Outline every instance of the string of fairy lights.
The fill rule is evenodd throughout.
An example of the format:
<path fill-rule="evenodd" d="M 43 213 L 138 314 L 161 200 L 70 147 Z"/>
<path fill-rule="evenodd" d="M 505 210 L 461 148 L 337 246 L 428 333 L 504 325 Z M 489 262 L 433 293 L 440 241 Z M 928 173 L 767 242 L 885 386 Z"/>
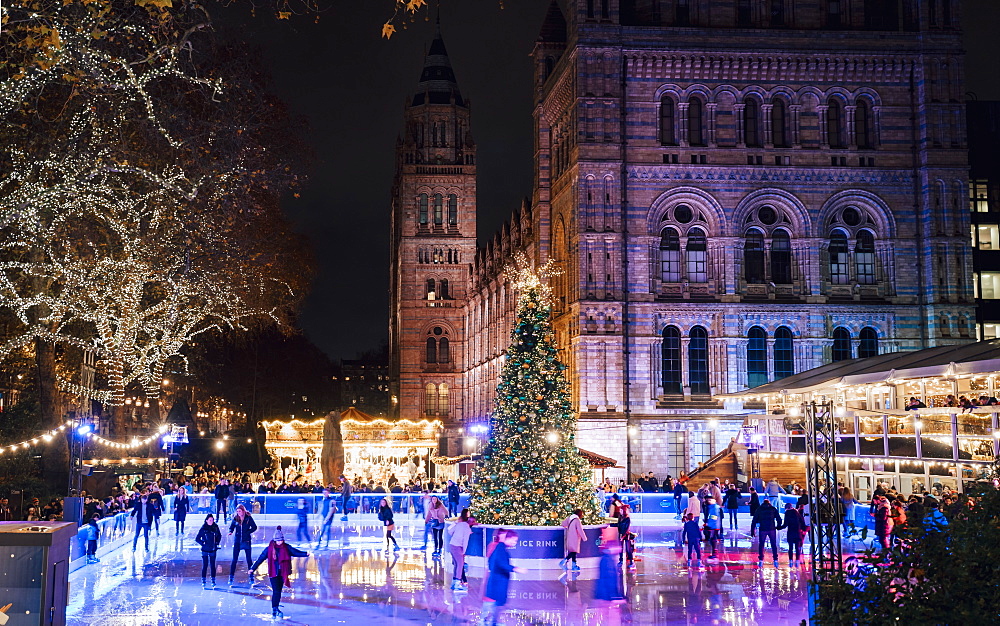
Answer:
<path fill-rule="evenodd" d="M 41 444 L 47 444 L 53 442 L 57 436 L 71 428 L 76 428 L 78 435 L 85 437 L 92 442 L 112 449 L 123 450 L 132 450 L 152 443 L 171 429 L 169 424 L 161 425 L 154 434 L 143 438 L 135 437 L 128 441 L 124 442 L 113 441 L 100 436 L 90 430 L 90 425 L 84 422 L 75 422 L 71 420 L 66 420 L 59 426 L 37 436 L 18 442 L 0 446 L 0 455 L 27 450 Z"/>

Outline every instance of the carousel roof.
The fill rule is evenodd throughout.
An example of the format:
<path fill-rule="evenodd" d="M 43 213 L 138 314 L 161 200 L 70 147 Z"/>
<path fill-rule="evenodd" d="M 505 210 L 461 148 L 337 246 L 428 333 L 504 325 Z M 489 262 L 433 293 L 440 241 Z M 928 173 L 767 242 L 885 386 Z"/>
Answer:
<path fill-rule="evenodd" d="M 376 417 L 365 413 L 352 406 L 341 413 L 341 420 L 348 420 L 348 419 L 360 421 L 367 421 L 377 419 Z"/>
<path fill-rule="evenodd" d="M 617 467 L 617 461 L 614 459 L 586 450 L 578 448 L 578 453 L 588 461 L 591 467 L 596 469 Z"/>

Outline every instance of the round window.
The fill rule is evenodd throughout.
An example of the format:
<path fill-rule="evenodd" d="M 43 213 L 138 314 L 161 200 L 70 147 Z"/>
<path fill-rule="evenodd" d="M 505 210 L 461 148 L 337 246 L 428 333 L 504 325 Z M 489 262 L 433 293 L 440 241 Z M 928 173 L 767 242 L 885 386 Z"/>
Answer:
<path fill-rule="evenodd" d="M 855 207 L 847 207 L 842 213 L 842 221 L 849 226 L 855 226 L 861 223 L 861 214 Z"/>
<path fill-rule="evenodd" d="M 674 219 L 679 223 L 684 224 L 689 223 L 693 217 L 692 209 L 687 205 L 681 204 L 674 209 Z"/>
<path fill-rule="evenodd" d="M 766 225 L 774 224 L 777 220 L 777 213 L 771 206 L 764 206 L 758 210 L 758 220 L 762 223 Z"/>
<path fill-rule="evenodd" d="M 433 334 L 436 335 L 440 335 L 444 332 L 443 331 L 441 327 L 434 327 L 433 330 Z"/>

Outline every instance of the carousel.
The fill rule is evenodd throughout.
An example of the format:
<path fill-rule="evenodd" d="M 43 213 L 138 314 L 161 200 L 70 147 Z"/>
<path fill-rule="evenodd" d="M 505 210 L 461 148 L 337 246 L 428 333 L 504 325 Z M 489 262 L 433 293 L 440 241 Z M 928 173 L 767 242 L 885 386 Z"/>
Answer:
<path fill-rule="evenodd" d="M 405 419 L 392 420 L 368 415 L 352 407 L 341 414 L 340 427 L 344 456 L 344 474 L 352 479 L 386 483 L 392 474 L 401 482 L 428 476 L 432 456 L 436 453 L 443 426 L 441 420 L 427 420 L 413 421 Z M 267 421 L 261 423 L 266 433 L 265 446 L 276 474 L 286 481 L 323 481 L 322 464 L 325 417 L 309 421 L 296 419 Z"/>
<path fill-rule="evenodd" d="M 323 447 L 325 418 L 319 418 L 311 421 L 304 421 L 299 419 L 266 421 L 261 423 L 266 433 L 265 448 L 269 455 L 276 475 L 280 475 L 286 481 L 292 480 L 313 482 L 317 480 L 323 481 L 322 468 L 320 462 Z"/>
<path fill-rule="evenodd" d="M 341 414 L 341 432 L 344 452 L 345 474 L 351 478 L 358 477 L 364 481 L 387 482 L 392 474 L 402 483 L 427 475 L 431 457 L 436 451 L 443 426 L 441 420 L 428 420 L 388 419 L 370 416 L 352 407 Z"/>

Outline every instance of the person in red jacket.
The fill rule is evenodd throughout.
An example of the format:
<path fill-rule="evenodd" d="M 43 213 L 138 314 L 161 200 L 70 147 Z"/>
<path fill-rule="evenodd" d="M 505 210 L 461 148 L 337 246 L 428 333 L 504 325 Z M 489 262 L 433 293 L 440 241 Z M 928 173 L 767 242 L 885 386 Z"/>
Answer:
<path fill-rule="evenodd" d="M 291 557 L 305 557 L 309 554 L 285 543 L 283 531 L 281 526 L 277 526 L 272 540 L 258 558 L 251 568 L 251 573 L 255 573 L 257 568 L 267 559 L 268 575 L 272 590 L 272 616 L 276 618 L 284 618 L 283 614 L 279 609 L 283 586 L 290 586 L 289 578 L 291 573 Z"/>

